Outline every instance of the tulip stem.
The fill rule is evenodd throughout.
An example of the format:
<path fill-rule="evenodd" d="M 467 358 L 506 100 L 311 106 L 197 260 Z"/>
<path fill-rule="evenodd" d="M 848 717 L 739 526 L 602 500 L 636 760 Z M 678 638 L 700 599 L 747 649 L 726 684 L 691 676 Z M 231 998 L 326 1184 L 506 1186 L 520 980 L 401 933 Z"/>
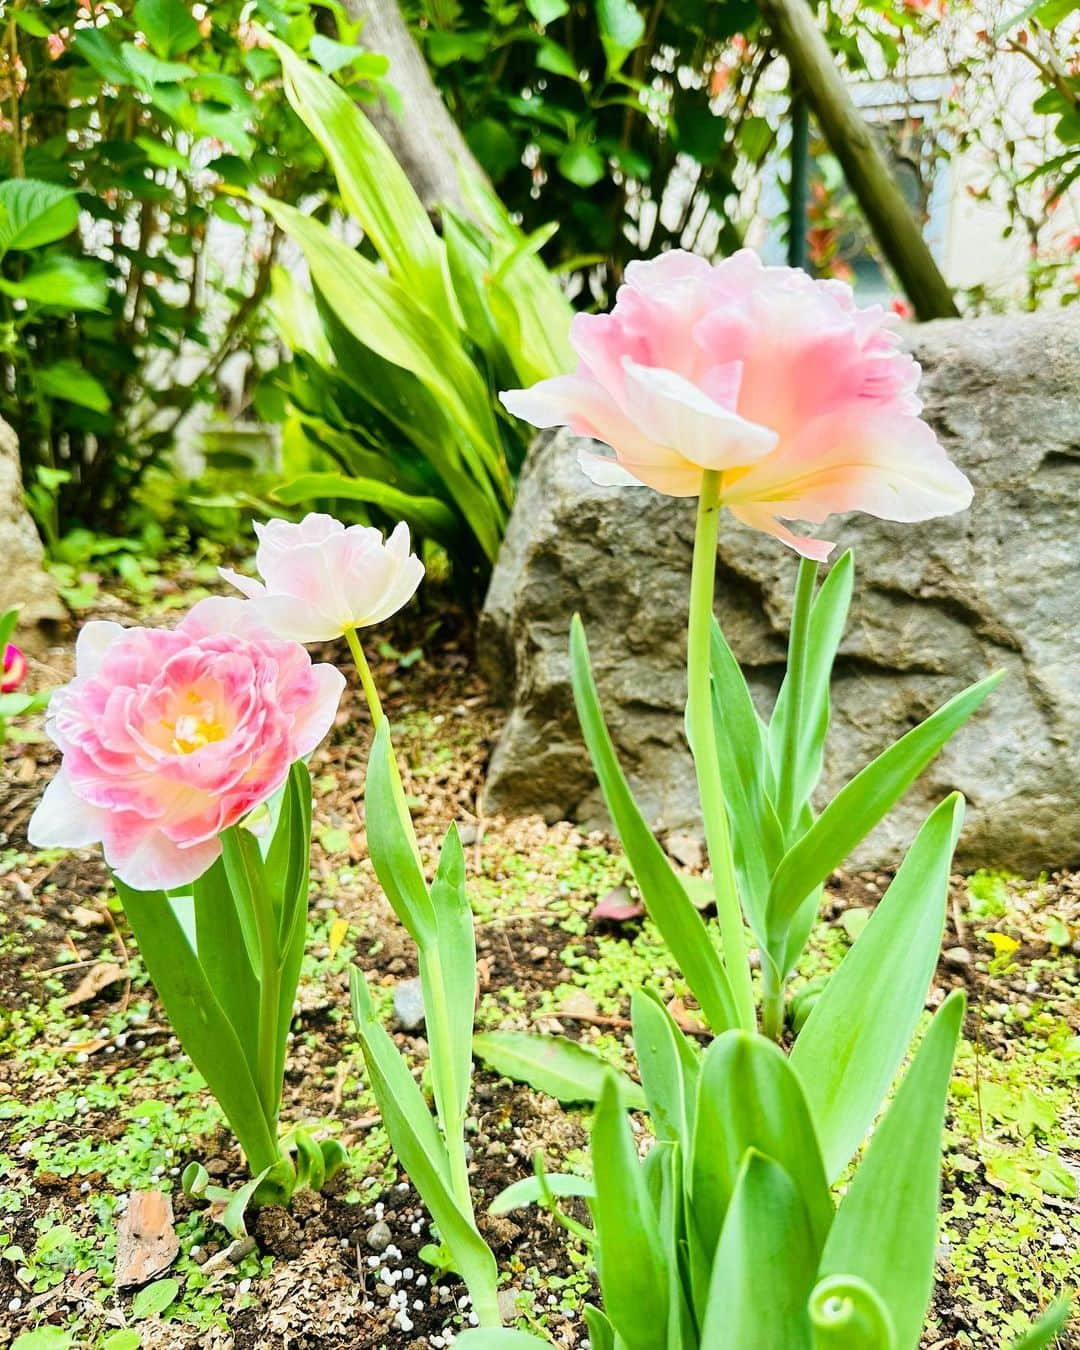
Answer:
<path fill-rule="evenodd" d="M 350 648 L 369 710 L 373 726 L 377 730 L 383 719 L 384 714 L 374 678 L 354 627 L 344 629 L 344 635 Z"/>
<path fill-rule="evenodd" d="M 715 471 L 704 471 L 699 499 L 692 568 L 688 638 L 688 688 L 687 723 L 696 772 L 710 862 L 712 870 L 725 967 L 732 991 L 739 1028 L 750 1031 L 756 1030 L 756 1017 L 743 918 L 738 893 L 726 803 L 719 773 L 713 708 L 710 652 L 720 507 L 720 474 Z"/>
<path fill-rule="evenodd" d="M 385 716 L 371 669 L 361 646 L 356 629 L 351 627 L 344 630 L 344 635 L 351 651 L 370 712 L 373 728 L 377 731 Z M 401 823 L 419 865 L 420 853 L 395 754 L 391 745 L 390 758 L 393 794 Z"/>

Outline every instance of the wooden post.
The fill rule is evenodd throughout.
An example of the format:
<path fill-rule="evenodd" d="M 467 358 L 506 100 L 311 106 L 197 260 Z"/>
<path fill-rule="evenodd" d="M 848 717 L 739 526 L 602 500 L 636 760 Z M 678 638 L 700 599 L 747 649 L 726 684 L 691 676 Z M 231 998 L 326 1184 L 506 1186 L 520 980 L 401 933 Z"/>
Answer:
<path fill-rule="evenodd" d="M 808 101 L 885 256 L 891 264 L 920 321 L 959 315 L 952 293 L 933 258 L 911 210 L 892 175 L 883 152 L 854 103 L 823 35 L 819 30 L 806 0 L 758 0 L 759 7 L 792 71 L 793 78 Z"/>

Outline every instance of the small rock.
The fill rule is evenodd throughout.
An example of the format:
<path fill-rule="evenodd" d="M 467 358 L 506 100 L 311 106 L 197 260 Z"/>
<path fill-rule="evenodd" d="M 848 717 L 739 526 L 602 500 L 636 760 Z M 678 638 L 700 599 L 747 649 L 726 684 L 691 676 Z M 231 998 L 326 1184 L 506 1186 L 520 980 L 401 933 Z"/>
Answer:
<path fill-rule="evenodd" d="M 498 1308 L 504 1325 L 513 1325 L 518 1315 L 517 1304 L 518 1292 L 515 1288 L 509 1287 L 498 1290 L 497 1296 Z"/>
<path fill-rule="evenodd" d="M 367 1232 L 365 1239 L 367 1247 L 375 1253 L 383 1253 L 390 1244 L 392 1239 L 391 1229 L 384 1221 L 378 1221 Z"/>
<path fill-rule="evenodd" d="M 399 975 L 404 974 L 407 969 L 407 963 L 401 956 L 393 958 L 388 964 L 387 969 L 388 973 L 395 975 Z"/>
<path fill-rule="evenodd" d="M 541 963 L 546 960 L 550 955 L 550 949 L 542 945 L 536 945 L 528 953 L 530 961 L 537 964 Z"/>
<path fill-rule="evenodd" d="M 704 864 L 704 853 L 701 841 L 695 836 L 687 832 L 675 832 L 667 836 L 665 847 L 669 855 L 678 863 L 692 870 L 699 870 Z"/>
<path fill-rule="evenodd" d="M 256 1248 L 256 1239 L 249 1234 L 232 1242 L 225 1251 L 225 1256 L 231 1264 L 238 1265 Z"/>
<path fill-rule="evenodd" d="M 399 1029 L 408 1032 L 418 1031 L 424 1024 L 425 1016 L 420 978 L 412 978 L 398 983 L 395 987 L 393 997 L 393 1010 L 395 1022 Z"/>
<path fill-rule="evenodd" d="M 473 844 L 477 841 L 478 834 L 477 825 L 468 822 L 458 824 L 458 833 L 460 841 L 463 846 L 468 846 Z"/>
<path fill-rule="evenodd" d="M 957 970 L 964 969 L 970 966 L 972 962 L 972 955 L 965 947 L 956 946 L 945 949 L 943 957 L 946 967 Z"/>
<path fill-rule="evenodd" d="M 596 1017 L 598 1012 L 597 1003 L 583 990 L 573 990 L 564 997 L 560 1003 L 558 1010 L 560 1014 L 568 1017 L 589 1020 Z"/>

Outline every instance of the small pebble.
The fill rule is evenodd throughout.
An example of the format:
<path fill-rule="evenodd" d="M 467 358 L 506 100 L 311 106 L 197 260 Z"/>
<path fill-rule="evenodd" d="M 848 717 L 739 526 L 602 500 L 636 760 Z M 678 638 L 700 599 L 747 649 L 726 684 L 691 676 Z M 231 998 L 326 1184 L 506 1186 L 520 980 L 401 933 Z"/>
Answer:
<path fill-rule="evenodd" d="M 390 1228 L 385 1222 L 380 1220 L 369 1229 L 366 1235 L 366 1245 L 371 1251 L 379 1253 L 385 1252 L 392 1242 L 392 1234 Z"/>

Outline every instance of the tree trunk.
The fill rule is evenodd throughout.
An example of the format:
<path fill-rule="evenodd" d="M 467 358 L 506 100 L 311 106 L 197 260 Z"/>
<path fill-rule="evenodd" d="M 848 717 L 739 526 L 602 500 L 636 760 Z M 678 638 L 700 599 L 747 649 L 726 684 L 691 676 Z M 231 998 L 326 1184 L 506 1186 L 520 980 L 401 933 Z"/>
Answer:
<path fill-rule="evenodd" d="M 789 64 L 794 82 L 809 101 L 824 135 L 840 164 L 878 243 L 895 272 L 920 320 L 957 316 L 958 311 L 950 289 L 933 258 L 908 205 L 868 124 L 858 111 L 806 0 L 758 0 L 760 9 Z"/>
<path fill-rule="evenodd" d="M 358 41 L 370 50 L 384 55 L 390 60 L 388 78 L 399 94 L 403 108 L 399 117 L 384 99 L 365 109 L 394 154 L 429 213 L 443 202 L 461 211 L 465 209 L 459 178 L 459 166 L 487 181 L 436 88 L 423 57 L 405 23 L 395 0 L 344 0 L 350 19 L 364 21 Z"/>

